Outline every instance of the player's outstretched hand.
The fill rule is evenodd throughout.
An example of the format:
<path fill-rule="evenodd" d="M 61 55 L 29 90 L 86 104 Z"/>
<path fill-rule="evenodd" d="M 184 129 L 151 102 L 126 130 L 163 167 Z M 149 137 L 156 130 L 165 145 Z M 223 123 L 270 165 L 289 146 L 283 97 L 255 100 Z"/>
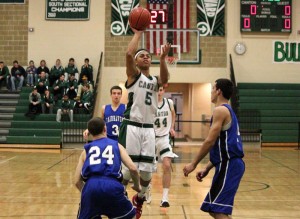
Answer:
<path fill-rule="evenodd" d="M 203 169 L 205 170 L 202 170 L 198 172 L 197 171 L 196 178 L 199 182 L 202 182 L 204 177 L 206 177 L 209 172 L 210 171 Z"/>
<path fill-rule="evenodd" d="M 164 59 L 168 54 L 170 50 L 171 46 L 171 43 L 166 43 L 162 48 L 161 55 L 160 53 L 160 58 Z"/>
<path fill-rule="evenodd" d="M 137 192 L 139 192 L 137 193 L 141 192 L 141 186 L 139 185 L 135 185 L 137 186 L 133 185 L 131 188 Z"/>
<path fill-rule="evenodd" d="M 192 163 L 190 163 L 186 165 L 183 169 L 184 176 L 187 177 L 189 173 L 190 173 L 197 167 Z"/>

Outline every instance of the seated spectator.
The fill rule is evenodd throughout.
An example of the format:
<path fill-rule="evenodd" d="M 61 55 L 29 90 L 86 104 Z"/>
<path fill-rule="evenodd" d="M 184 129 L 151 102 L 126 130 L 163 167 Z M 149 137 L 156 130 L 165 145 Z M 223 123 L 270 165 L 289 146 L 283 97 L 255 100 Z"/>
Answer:
<path fill-rule="evenodd" d="M 20 65 L 19 64 L 17 60 L 16 59 L 13 63 L 13 67 L 11 69 L 11 89 L 12 91 L 16 91 L 16 82 L 18 82 L 17 89 L 19 91 L 20 91 L 23 85 L 25 77 L 26 77 L 26 72 L 24 68 Z"/>
<path fill-rule="evenodd" d="M 53 87 L 54 101 L 56 102 L 62 98 L 65 93 L 67 85 L 67 84 L 64 79 L 64 75 L 61 75 L 59 79 L 54 82 Z"/>
<path fill-rule="evenodd" d="M 68 65 L 69 66 L 65 67 L 65 79 L 67 82 L 69 75 L 70 74 L 74 74 L 76 79 L 77 79 L 78 82 L 79 77 L 79 73 L 77 67 L 75 66 L 75 62 L 74 58 L 70 58 L 69 61 Z"/>
<path fill-rule="evenodd" d="M 64 94 L 61 104 L 60 108 L 57 111 L 56 121 L 59 122 L 61 122 L 61 119 L 62 115 L 69 115 L 70 121 L 71 122 L 73 122 L 73 107 L 71 101 L 69 99 L 67 94 Z"/>
<path fill-rule="evenodd" d="M 83 86 L 86 84 L 90 85 L 89 86 L 89 90 L 90 90 L 92 94 L 93 92 L 93 86 L 91 81 L 88 81 L 88 80 L 87 76 L 83 76 L 82 78 L 82 82 L 80 82 L 78 86 L 77 97 L 76 96 L 75 100 L 80 100 L 82 91 L 83 91 Z"/>
<path fill-rule="evenodd" d="M 69 77 L 69 81 L 68 79 L 67 84 L 66 95 L 67 93 L 69 97 L 72 101 L 75 97 L 77 97 L 78 84 L 74 74 L 70 74 Z"/>
<path fill-rule="evenodd" d="M 46 74 L 43 70 L 40 74 L 40 76 L 37 81 L 35 86 L 37 89 L 39 94 L 40 93 L 42 95 L 44 94 L 46 89 L 49 89 L 49 82 L 47 78 L 46 79 Z"/>
<path fill-rule="evenodd" d="M 29 107 L 28 112 L 24 115 L 33 119 L 35 116 L 41 112 L 41 95 L 37 92 L 37 88 L 33 88 L 32 92 L 29 95 Z"/>
<path fill-rule="evenodd" d="M 93 66 L 89 64 L 89 59 L 87 58 L 85 58 L 84 63 L 84 65 L 82 65 L 81 70 L 79 82 L 82 82 L 82 77 L 85 75 L 88 79 L 88 81 L 93 81 Z"/>
<path fill-rule="evenodd" d="M 91 91 L 89 91 L 89 84 L 85 84 L 83 87 L 83 92 L 80 100 L 77 100 L 74 104 L 75 108 L 82 108 L 86 110 L 86 112 L 89 112 L 89 107 L 91 106 L 93 95 Z"/>
<path fill-rule="evenodd" d="M 5 66 L 3 61 L 2 61 L 0 61 L 0 90 L 4 83 L 5 85 L 5 82 L 8 89 L 9 86 L 9 77 L 10 75 L 8 67 L 6 65 Z"/>
<path fill-rule="evenodd" d="M 34 64 L 34 62 L 32 59 L 29 63 L 29 65 L 26 70 L 27 76 L 27 86 L 29 86 L 33 87 L 34 85 L 34 81 L 36 77 L 36 73 L 37 69 Z"/>
<path fill-rule="evenodd" d="M 40 65 L 37 69 L 36 80 L 37 82 L 38 77 L 40 77 L 41 72 L 44 71 L 46 75 L 47 80 L 49 77 L 49 73 L 50 75 L 49 69 L 46 65 L 46 61 L 44 60 L 42 60 L 40 61 Z"/>
<path fill-rule="evenodd" d="M 63 75 L 65 71 L 61 64 L 61 60 L 59 59 L 57 59 L 56 62 L 56 64 L 51 68 L 49 76 L 49 83 L 51 87 L 55 81 L 59 79 L 60 75 Z"/>
<path fill-rule="evenodd" d="M 52 95 L 48 89 L 46 89 L 44 94 L 42 96 L 42 113 L 44 114 L 48 113 L 49 114 L 53 114 L 53 108 L 54 100 L 53 93 Z"/>

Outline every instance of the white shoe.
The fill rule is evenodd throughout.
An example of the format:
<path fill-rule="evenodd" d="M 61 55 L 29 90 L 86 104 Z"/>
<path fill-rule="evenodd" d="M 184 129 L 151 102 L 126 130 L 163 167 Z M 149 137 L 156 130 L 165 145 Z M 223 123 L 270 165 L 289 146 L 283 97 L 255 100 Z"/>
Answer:
<path fill-rule="evenodd" d="M 149 184 L 148 188 L 145 194 L 146 199 L 146 203 L 149 204 L 150 204 L 152 200 L 151 189 L 151 184 Z"/>

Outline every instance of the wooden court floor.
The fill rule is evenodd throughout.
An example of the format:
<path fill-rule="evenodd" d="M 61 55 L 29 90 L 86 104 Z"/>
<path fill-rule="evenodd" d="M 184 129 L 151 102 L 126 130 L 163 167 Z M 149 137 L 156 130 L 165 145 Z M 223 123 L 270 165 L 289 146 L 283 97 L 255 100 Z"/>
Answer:
<path fill-rule="evenodd" d="M 69 148 L 68 149 L 56 150 L 0 150 L 0 218 L 31 218 L 35 219 L 42 218 L 60 218 L 58 219 L 76 218 L 80 195 L 73 184 L 73 176 L 81 148 Z M 245 148 L 245 155 L 246 171 L 235 199 L 235 205 L 232 218 L 239 219 L 257 218 L 272 219 L 287 219 L 300 218 L 300 151 L 293 148 L 280 149 L 276 148 L 264 148 L 260 151 L 250 149 Z M 202 183 L 197 182 L 193 172 L 187 179 L 183 176 L 182 169 L 185 164 L 190 161 L 199 146 L 190 146 L 177 144 L 174 150 L 180 157 L 175 160 L 173 164 L 172 186 L 170 190 L 170 208 L 164 209 L 159 207 L 161 196 L 161 164 L 158 164 L 158 172 L 154 174 L 152 185 L 152 203 L 144 206 L 142 218 L 155 219 L 182 219 L 211 218 L 205 213 L 200 211 L 199 208 L 210 186 L 213 170 Z M 132 197 L 134 193 L 130 188 L 128 196 Z M 199 165 L 206 163 L 207 159 Z"/>

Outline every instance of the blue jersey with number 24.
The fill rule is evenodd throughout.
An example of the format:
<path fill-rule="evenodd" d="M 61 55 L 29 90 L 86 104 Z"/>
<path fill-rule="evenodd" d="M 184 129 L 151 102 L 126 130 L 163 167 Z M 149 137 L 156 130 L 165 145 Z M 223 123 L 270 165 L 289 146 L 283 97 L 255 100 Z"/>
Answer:
<path fill-rule="evenodd" d="M 117 142 L 108 138 L 102 138 L 93 141 L 85 145 L 84 148 L 86 152 L 86 159 L 83 166 L 81 174 L 85 182 L 89 178 L 95 176 L 101 176 L 110 177 L 118 179 L 122 179 L 121 166 L 121 158 L 119 148 Z"/>

